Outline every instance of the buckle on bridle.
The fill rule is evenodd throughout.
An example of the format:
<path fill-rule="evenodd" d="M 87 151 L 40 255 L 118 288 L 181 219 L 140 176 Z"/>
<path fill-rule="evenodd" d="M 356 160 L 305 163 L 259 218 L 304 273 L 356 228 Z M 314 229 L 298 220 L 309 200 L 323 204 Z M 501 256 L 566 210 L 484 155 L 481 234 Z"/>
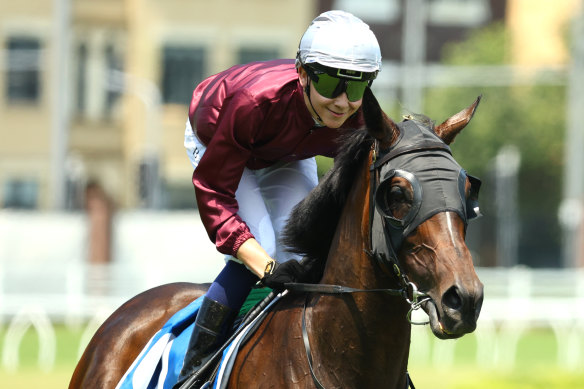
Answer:
<path fill-rule="evenodd" d="M 408 311 L 407 318 L 410 324 L 415 325 L 424 325 L 429 324 L 429 320 L 421 322 L 416 322 L 412 321 L 411 316 L 413 311 L 420 309 L 423 303 L 431 299 L 426 293 L 419 291 L 416 285 L 412 282 L 407 282 L 407 283 L 403 290 L 404 298 L 410 305 L 410 310 Z"/>

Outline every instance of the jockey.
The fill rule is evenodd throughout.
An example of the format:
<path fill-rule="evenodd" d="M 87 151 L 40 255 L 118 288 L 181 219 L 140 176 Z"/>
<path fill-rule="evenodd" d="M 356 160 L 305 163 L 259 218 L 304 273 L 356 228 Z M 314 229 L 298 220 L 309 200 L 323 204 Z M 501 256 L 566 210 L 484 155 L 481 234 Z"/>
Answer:
<path fill-rule="evenodd" d="M 208 234 L 218 251 L 226 255 L 226 265 L 211 285 L 202 302 L 176 388 L 205 363 L 224 340 L 228 330 L 252 287 L 261 279 L 262 284 L 281 291 L 285 282 L 304 282 L 310 269 L 298 261 L 279 244 L 280 234 L 293 207 L 318 184 L 315 155 L 336 156 L 337 140 L 343 129 L 360 128 L 363 124 L 361 105 L 364 92 L 376 77 L 381 65 L 380 49 L 374 34 L 364 22 L 347 12 L 329 10 L 312 21 L 300 42 L 296 60 L 276 60 L 236 66 L 206 79 L 194 90 L 185 131 L 185 147 L 194 169 L 193 180 L 200 216 Z"/>

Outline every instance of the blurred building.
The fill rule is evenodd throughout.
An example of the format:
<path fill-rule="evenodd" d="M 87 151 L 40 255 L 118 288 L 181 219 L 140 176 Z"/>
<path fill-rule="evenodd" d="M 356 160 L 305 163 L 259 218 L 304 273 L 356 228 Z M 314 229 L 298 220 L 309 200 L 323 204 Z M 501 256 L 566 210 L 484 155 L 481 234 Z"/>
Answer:
<path fill-rule="evenodd" d="M 515 65 L 538 66 L 548 66 L 567 65 L 570 61 L 569 45 L 570 40 L 572 19 L 578 15 L 582 0 L 564 0 L 551 2 L 544 0 L 508 0 L 506 23 L 513 38 L 512 60 Z"/>
<path fill-rule="evenodd" d="M 564 63 L 567 55 L 560 43 L 560 27 L 565 25 L 577 0 L 556 1 L 552 7 L 546 1 L 508 0 L 298 0 L 291 2 L 280 0 L 170 0 L 163 2 L 148 0 L 59 0 L 49 1 L 26 0 L 19 2 L 1 2 L 0 10 L 0 207 L 29 209 L 82 208 L 87 184 L 99 185 L 118 208 L 144 207 L 174 209 L 195 207 L 190 177 L 192 172 L 182 145 L 188 104 L 192 90 L 204 77 L 238 63 L 282 57 L 293 58 L 300 37 L 310 20 L 319 12 L 330 9 L 344 9 L 357 15 L 371 25 L 379 39 L 385 64 L 408 65 L 408 61 L 438 62 L 443 44 L 464 39 L 468 32 L 496 20 L 506 20 L 514 32 L 516 62 Z M 415 28 L 407 32 L 419 3 L 425 3 L 423 46 L 413 57 L 407 41 L 416 38 Z M 534 35 L 555 40 L 544 53 L 527 38 Z M 537 23 L 525 19 L 527 9 L 540 15 Z M 389 71 L 380 76 L 379 88 L 383 86 L 394 74 Z"/>
<path fill-rule="evenodd" d="M 162 2 L 145 0 L 61 0 L 47 1 L 25 0 L 20 2 L 1 2 L 0 7 L 0 144 L 0 206 L 4 208 L 40 209 L 82 207 L 84 191 L 88 182 L 100 185 L 119 207 L 130 208 L 142 206 L 172 208 L 194 207 L 194 197 L 190 177 L 192 173 L 182 145 L 188 105 L 193 88 L 205 77 L 235 64 L 251 61 L 294 56 L 300 36 L 315 13 L 313 1 L 223 0 L 171 0 Z M 55 177 L 63 182 L 63 198 L 55 200 Z M 65 97 L 63 105 L 55 106 L 55 90 L 61 90 Z M 55 152 L 64 154 L 56 166 Z M 57 165 L 61 170 L 61 177 L 53 171 Z M 63 153 L 55 141 L 65 144 Z M 53 119 L 60 114 L 64 119 L 60 122 Z"/>

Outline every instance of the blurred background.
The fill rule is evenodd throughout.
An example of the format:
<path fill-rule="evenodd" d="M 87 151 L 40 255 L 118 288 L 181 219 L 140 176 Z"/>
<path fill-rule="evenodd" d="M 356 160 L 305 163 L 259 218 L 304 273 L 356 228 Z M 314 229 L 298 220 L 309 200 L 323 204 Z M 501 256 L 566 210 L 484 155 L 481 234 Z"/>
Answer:
<path fill-rule="evenodd" d="M 242 62 L 294 57 L 299 40 L 311 20 L 323 10 L 344 9 L 368 22 L 380 42 L 384 68 L 372 87 L 386 112 L 396 120 L 409 113 L 425 113 L 438 123 L 472 103 L 479 94 L 484 97 L 473 120 L 452 146 L 454 156 L 469 173 L 482 178 L 481 207 L 484 217 L 470 224 L 467 240 L 485 288 L 485 302 L 477 331 L 458 341 L 437 341 L 427 328 L 414 328 L 410 367 L 418 388 L 584 388 L 584 9 L 582 0 L 170 0 L 23 0 L 0 2 L 0 375 L 3 388 L 65 388 L 80 354 L 100 323 L 122 302 L 151 286 L 174 281 L 211 282 L 224 263 L 199 222 L 191 179 L 192 170 L 182 144 L 191 92 L 205 77 Z M 330 166 L 331 160 L 319 159 L 321 173 Z"/>

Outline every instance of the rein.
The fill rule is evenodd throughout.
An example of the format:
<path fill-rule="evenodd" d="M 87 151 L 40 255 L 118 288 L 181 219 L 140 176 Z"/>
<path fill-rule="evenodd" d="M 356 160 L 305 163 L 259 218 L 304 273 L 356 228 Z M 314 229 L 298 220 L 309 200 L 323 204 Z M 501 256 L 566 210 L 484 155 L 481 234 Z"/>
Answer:
<path fill-rule="evenodd" d="M 428 300 L 430 298 L 424 293 L 419 291 L 414 283 L 408 281 L 405 286 L 399 289 L 391 289 L 387 288 L 375 289 L 358 289 L 340 285 L 322 284 L 296 283 L 286 283 L 285 286 L 288 291 L 300 293 L 317 293 L 335 295 L 357 293 L 385 293 L 392 296 L 402 296 L 410 305 L 410 310 L 407 316 L 411 324 L 418 325 L 423 325 L 428 323 L 417 323 L 410 320 L 411 312 L 421 308 L 422 303 Z"/>

